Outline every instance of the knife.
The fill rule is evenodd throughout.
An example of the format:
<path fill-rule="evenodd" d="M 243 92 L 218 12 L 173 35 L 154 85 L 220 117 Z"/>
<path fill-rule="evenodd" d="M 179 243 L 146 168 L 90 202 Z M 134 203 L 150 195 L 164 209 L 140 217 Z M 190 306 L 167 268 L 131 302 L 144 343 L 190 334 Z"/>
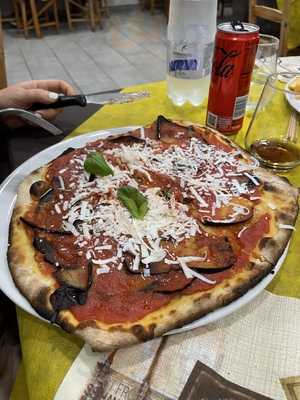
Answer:
<path fill-rule="evenodd" d="M 97 104 L 101 105 L 112 104 L 118 104 L 127 103 L 139 100 L 150 97 L 150 93 L 146 91 L 140 91 L 142 92 L 118 93 L 106 92 L 98 93 L 83 95 L 83 94 L 71 96 L 59 95 L 59 96 L 56 102 L 49 104 L 45 104 L 35 103 L 30 107 L 29 111 L 33 111 L 51 109 L 57 109 L 72 106 L 77 106 L 84 107 L 88 104 Z"/>

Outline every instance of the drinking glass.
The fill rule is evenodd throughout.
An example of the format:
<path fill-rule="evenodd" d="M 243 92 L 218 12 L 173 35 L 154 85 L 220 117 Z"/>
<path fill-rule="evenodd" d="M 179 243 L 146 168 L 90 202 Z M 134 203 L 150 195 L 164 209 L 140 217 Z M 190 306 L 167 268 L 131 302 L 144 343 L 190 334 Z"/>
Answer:
<path fill-rule="evenodd" d="M 249 93 L 247 106 L 247 110 L 254 110 L 258 102 L 263 89 L 265 83 L 269 75 L 276 72 L 277 66 L 277 61 L 279 45 L 279 39 L 273 36 L 264 34 L 259 34 L 259 42 L 256 54 L 255 63 L 253 70 Z"/>
<path fill-rule="evenodd" d="M 287 170 L 300 164 L 300 100 L 294 92 L 288 89 L 289 85 L 280 81 L 280 74 L 275 73 L 269 76 L 264 87 L 263 91 L 249 126 L 245 139 L 245 145 L 247 150 L 262 164 L 267 167 L 280 170 Z M 289 82 L 300 75 L 295 73 L 289 73 Z"/>

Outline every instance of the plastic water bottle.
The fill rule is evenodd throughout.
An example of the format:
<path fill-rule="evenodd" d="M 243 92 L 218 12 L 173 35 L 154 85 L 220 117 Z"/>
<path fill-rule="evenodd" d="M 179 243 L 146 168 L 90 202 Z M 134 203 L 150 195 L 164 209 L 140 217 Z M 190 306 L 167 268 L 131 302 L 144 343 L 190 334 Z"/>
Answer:
<path fill-rule="evenodd" d="M 170 5 L 168 31 L 167 66 L 167 79 L 168 95 L 175 105 L 182 106 L 185 102 L 189 102 L 195 106 L 200 105 L 208 94 L 208 90 L 210 81 L 210 75 L 216 29 L 217 7 L 217 0 L 171 0 Z"/>

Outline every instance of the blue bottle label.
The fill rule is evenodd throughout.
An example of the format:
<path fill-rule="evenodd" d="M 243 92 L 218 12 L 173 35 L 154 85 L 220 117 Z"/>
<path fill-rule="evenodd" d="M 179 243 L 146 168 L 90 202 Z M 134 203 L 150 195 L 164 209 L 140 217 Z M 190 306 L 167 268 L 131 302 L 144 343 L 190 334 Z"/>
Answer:
<path fill-rule="evenodd" d="M 168 75 L 181 79 L 201 79 L 210 73 L 213 49 L 213 43 L 193 42 L 174 42 L 168 41 L 167 64 Z"/>
<path fill-rule="evenodd" d="M 195 71 L 198 69 L 199 65 L 199 63 L 197 59 L 195 58 L 191 58 L 193 59 L 179 59 L 171 60 L 169 63 L 169 70 L 170 72 L 181 71 Z"/>

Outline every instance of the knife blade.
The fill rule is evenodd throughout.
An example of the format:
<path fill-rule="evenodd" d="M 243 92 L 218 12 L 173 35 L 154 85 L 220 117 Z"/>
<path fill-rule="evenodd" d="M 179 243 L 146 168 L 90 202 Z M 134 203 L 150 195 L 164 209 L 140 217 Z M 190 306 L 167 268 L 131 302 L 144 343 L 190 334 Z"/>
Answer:
<path fill-rule="evenodd" d="M 52 109 L 57 109 L 72 106 L 77 106 L 84 107 L 88 104 L 97 104 L 101 105 L 112 104 L 120 104 L 127 103 L 139 100 L 150 97 L 150 93 L 146 91 L 140 91 L 142 92 L 116 93 L 96 93 L 84 95 L 84 94 L 77 95 L 71 96 L 59 95 L 57 101 L 53 103 L 49 104 L 35 103 L 31 106 L 29 110 L 32 111 Z"/>

